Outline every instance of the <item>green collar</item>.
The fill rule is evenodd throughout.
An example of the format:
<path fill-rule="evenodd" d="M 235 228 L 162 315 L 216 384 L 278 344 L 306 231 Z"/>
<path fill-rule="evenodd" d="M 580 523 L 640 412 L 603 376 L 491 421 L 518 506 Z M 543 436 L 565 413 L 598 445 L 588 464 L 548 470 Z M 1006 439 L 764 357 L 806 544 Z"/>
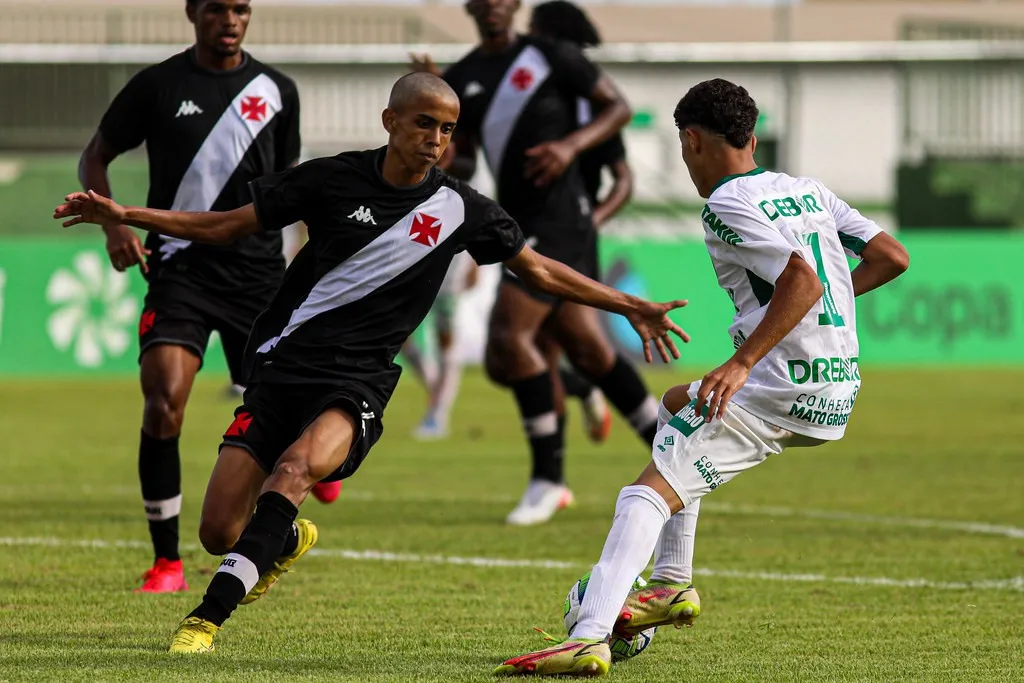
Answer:
<path fill-rule="evenodd" d="M 747 173 L 729 175 L 725 176 L 716 183 L 712 189 L 712 193 L 719 188 L 728 182 L 738 178 L 752 176 L 766 172 L 766 168 L 757 167 Z"/>

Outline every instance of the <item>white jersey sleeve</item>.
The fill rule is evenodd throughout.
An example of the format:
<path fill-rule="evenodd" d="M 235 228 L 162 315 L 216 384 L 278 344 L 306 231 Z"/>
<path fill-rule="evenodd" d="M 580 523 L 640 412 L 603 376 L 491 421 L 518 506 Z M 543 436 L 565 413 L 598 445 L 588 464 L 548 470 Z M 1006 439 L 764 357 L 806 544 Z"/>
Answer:
<path fill-rule="evenodd" d="M 702 216 L 706 229 L 710 234 L 706 241 L 717 257 L 726 262 L 744 268 L 766 282 L 773 285 L 786 267 L 794 253 L 801 254 L 799 246 L 790 242 L 766 216 L 749 203 L 733 195 L 724 195 L 709 199 Z"/>
<path fill-rule="evenodd" d="M 873 221 L 865 217 L 857 210 L 851 207 L 834 193 L 820 182 L 816 184 L 820 192 L 824 207 L 833 216 L 841 243 L 848 257 L 859 259 L 861 253 L 868 242 L 883 230 Z"/>

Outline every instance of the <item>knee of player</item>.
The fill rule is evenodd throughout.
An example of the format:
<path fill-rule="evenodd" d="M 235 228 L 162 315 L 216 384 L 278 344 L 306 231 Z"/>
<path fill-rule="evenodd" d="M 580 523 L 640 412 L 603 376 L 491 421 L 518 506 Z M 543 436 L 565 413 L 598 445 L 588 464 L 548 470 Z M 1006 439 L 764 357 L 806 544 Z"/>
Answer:
<path fill-rule="evenodd" d="M 572 364 L 577 370 L 591 378 L 601 378 L 611 370 L 615 362 L 615 355 L 612 350 L 595 341 L 586 341 L 588 342 L 573 345 L 572 349 L 567 348 L 566 350 Z"/>
<path fill-rule="evenodd" d="M 272 474 L 273 478 L 279 486 L 283 486 L 286 490 L 307 488 L 311 488 L 318 480 L 313 475 L 309 464 L 299 451 L 291 451 L 286 453 L 276 465 Z"/>
<path fill-rule="evenodd" d="M 149 433 L 159 438 L 165 438 L 176 435 L 180 431 L 184 414 L 184 401 L 166 392 L 157 392 L 145 395 L 144 416 L 144 423 Z"/>
<path fill-rule="evenodd" d="M 666 391 L 662 398 L 661 404 L 665 407 L 670 414 L 675 415 L 685 407 L 692 399 L 688 394 L 689 384 L 681 384 L 673 387 Z"/>
<path fill-rule="evenodd" d="M 228 528 L 225 525 L 203 518 L 200 523 L 199 535 L 200 541 L 204 549 L 211 555 L 223 555 L 230 551 L 237 539 L 239 534 Z"/>
<path fill-rule="evenodd" d="M 509 378 L 508 365 L 508 357 L 503 351 L 502 346 L 489 343 L 485 351 L 484 365 L 485 371 L 490 381 L 503 386 L 508 385 Z"/>

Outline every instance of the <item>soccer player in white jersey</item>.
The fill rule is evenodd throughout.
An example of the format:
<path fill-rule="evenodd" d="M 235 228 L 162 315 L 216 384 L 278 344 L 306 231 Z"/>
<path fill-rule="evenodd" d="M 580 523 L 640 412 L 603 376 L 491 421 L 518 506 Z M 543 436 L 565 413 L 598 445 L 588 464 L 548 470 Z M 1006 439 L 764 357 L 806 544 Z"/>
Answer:
<path fill-rule="evenodd" d="M 431 310 L 437 341 L 437 361 L 429 357 L 411 337 L 402 348 L 402 353 L 428 392 L 428 409 L 422 421 L 412 433 L 415 438 L 421 440 L 441 439 L 447 436 L 451 411 L 458 393 L 461 378 L 462 364 L 459 352 L 455 319 L 461 295 L 476 285 L 478 267 L 467 253 L 459 253 L 454 258 Z"/>
<path fill-rule="evenodd" d="M 702 212 L 706 243 L 720 283 L 734 301 L 736 313 L 729 331 L 736 350 L 730 359 L 702 379 L 672 388 L 663 396 L 651 462 L 634 483 L 620 491 L 611 529 L 598 564 L 593 568 L 576 627 L 563 644 L 508 660 L 496 669 L 497 674 L 604 675 L 612 663 L 607 639 L 612 632 L 629 636 L 659 625 L 691 625 L 701 610 L 692 582 L 693 535 L 700 498 L 787 447 L 819 445 L 842 437 L 861 384 L 854 298 L 894 279 L 907 269 L 910 259 L 902 246 L 816 180 L 766 171 L 754 163 L 756 105 L 745 89 L 720 78 L 695 85 L 674 110 L 684 160 L 695 187 L 708 202 Z M 630 592 L 634 581 L 655 554 L 652 577 L 645 588 Z M 846 256 L 861 259 L 851 275 Z"/>

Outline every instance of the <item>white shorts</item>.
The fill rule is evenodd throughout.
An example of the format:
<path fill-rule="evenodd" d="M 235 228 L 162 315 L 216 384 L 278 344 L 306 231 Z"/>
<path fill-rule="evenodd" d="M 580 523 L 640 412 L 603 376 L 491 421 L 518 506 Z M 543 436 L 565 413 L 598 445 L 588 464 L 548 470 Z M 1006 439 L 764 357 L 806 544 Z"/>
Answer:
<path fill-rule="evenodd" d="M 659 472 L 679 496 L 685 507 L 732 479 L 742 472 L 761 463 L 770 455 L 781 453 L 787 447 L 817 446 L 826 441 L 797 434 L 769 423 L 730 402 L 722 419 L 716 419 L 709 423 L 704 423 L 704 417 L 695 414 L 695 398 L 658 431 L 653 444 L 653 460 Z M 696 397 L 700 382 L 694 382 L 689 389 L 689 396 Z"/>
<path fill-rule="evenodd" d="M 440 288 L 433 307 L 436 328 L 443 333 L 450 333 L 454 327 L 454 320 L 457 308 L 458 298 L 466 289 L 467 277 L 472 264 L 472 257 L 466 252 L 459 252 L 453 259 Z"/>

